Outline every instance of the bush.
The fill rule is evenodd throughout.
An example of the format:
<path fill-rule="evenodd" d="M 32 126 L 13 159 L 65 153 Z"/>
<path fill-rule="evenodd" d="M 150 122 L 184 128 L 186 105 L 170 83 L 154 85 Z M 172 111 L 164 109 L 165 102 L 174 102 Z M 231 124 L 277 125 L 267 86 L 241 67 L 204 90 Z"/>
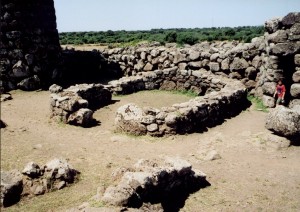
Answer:
<path fill-rule="evenodd" d="M 174 31 L 170 31 L 172 32 L 168 32 L 166 35 L 166 36 L 164 40 L 169 43 L 171 43 L 176 42 L 177 38 L 177 33 Z"/>

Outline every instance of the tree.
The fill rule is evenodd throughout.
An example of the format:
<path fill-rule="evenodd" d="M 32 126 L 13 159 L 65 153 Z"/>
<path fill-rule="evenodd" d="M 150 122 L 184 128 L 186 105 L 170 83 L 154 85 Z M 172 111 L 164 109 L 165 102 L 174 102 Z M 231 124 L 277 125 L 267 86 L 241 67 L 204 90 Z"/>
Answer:
<path fill-rule="evenodd" d="M 172 43 L 172 42 L 176 42 L 177 40 L 177 33 L 175 31 L 171 31 L 167 33 L 164 40 L 167 42 Z"/>

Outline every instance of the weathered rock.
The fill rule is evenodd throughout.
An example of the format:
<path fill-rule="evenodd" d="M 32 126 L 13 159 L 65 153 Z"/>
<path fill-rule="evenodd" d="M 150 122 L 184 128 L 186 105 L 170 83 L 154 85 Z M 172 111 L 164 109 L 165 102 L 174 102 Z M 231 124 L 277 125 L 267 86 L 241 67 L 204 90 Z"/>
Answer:
<path fill-rule="evenodd" d="M 300 83 L 300 71 L 296 71 L 296 73 L 295 71 L 292 77 L 293 81 L 297 83 Z"/>
<path fill-rule="evenodd" d="M 280 55 L 284 56 L 291 55 L 299 51 L 300 49 L 300 42 L 286 42 L 284 43 L 279 43 L 272 46 L 271 45 L 270 52 L 275 55 Z"/>
<path fill-rule="evenodd" d="M 247 61 L 243 58 L 238 58 L 236 57 L 230 65 L 230 70 L 233 71 L 245 69 L 249 67 L 249 65 Z"/>
<path fill-rule="evenodd" d="M 269 112 L 266 119 L 266 128 L 276 133 L 276 134 L 288 137 L 293 136 L 300 136 L 300 114 L 293 110 L 288 108 L 286 108 L 283 106 L 277 106 L 277 107 Z"/>
<path fill-rule="evenodd" d="M 300 66 L 300 54 L 296 54 L 294 57 L 294 61 L 295 65 Z"/>
<path fill-rule="evenodd" d="M 279 30 L 275 32 L 276 33 L 270 34 L 267 38 L 267 40 L 272 43 L 282 43 L 287 41 L 288 35 L 287 37 L 287 32 L 284 30 Z"/>
<path fill-rule="evenodd" d="M 28 91 L 36 90 L 40 88 L 40 84 L 41 82 L 38 76 L 36 75 L 32 76 L 34 77 L 27 78 L 23 80 L 17 84 L 18 87 L 23 90 Z"/>
<path fill-rule="evenodd" d="M 200 56 L 200 52 L 192 50 L 190 50 L 189 53 L 189 59 L 192 61 L 198 60 Z"/>
<path fill-rule="evenodd" d="M 16 170 L 13 170 L 9 172 L 5 171 L 1 171 L 1 206 L 3 207 L 7 207 L 12 205 L 19 201 L 23 189 L 22 176 L 20 172 Z"/>
<path fill-rule="evenodd" d="M 153 65 L 151 63 L 147 63 L 144 67 L 144 69 L 143 67 L 144 71 L 151 71 L 153 69 Z"/>
<path fill-rule="evenodd" d="M 7 101 L 12 99 L 12 98 L 11 94 L 7 93 L 3 94 L 1 94 L 1 102 Z"/>
<path fill-rule="evenodd" d="M 167 80 L 163 81 L 163 82 L 160 88 L 162 90 L 172 91 L 173 90 L 176 88 L 176 84 L 172 81 L 168 81 Z"/>
<path fill-rule="evenodd" d="M 262 101 L 264 105 L 265 106 L 271 108 L 275 107 L 275 98 L 271 97 L 272 96 L 263 95 L 262 100 Z"/>
<path fill-rule="evenodd" d="M 12 71 L 11 76 L 17 78 L 24 78 L 29 76 L 30 74 L 30 72 L 28 66 L 27 66 L 20 60 L 12 67 Z"/>
<path fill-rule="evenodd" d="M 264 95 L 265 94 L 267 94 L 273 96 L 274 92 L 275 92 L 276 84 L 275 82 L 265 82 L 262 87 Z"/>
<path fill-rule="evenodd" d="M 292 96 L 296 98 L 300 98 L 300 83 L 295 83 L 291 85 L 290 92 Z"/>
<path fill-rule="evenodd" d="M 289 107 L 290 108 L 292 109 L 294 106 L 300 106 L 300 99 L 295 99 L 291 101 L 290 100 Z"/>
<path fill-rule="evenodd" d="M 85 127 L 90 126 L 92 125 L 93 121 L 93 111 L 87 108 L 80 108 L 79 110 L 69 116 L 68 121 L 69 124 L 81 126 Z"/>
<path fill-rule="evenodd" d="M 54 181 L 63 181 L 69 183 L 73 183 L 77 178 L 79 173 L 80 172 L 76 170 L 64 159 L 54 159 L 50 161 L 46 163 L 46 164 L 44 167 L 44 175 L 47 179 L 51 179 Z"/>
<path fill-rule="evenodd" d="M 220 70 L 220 66 L 219 63 L 215 62 L 210 62 L 209 65 L 210 69 L 212 72 L 216 72 Z"/>
<path fill-rule="evenodd" d="M 35 162 L 31 162 L 29 163 L 25 166 L 25 167 L 22 172 L 22 174 L 26 175 L 32 178 L 34 178 L 39 177 L 42 173 L 42 171 L 38 165 L 39 164 L 33 163 Z"/>
<path fill-rule="evenodd" d="M 253 67 L 248 67 L 245 71 L 245 75 L 248 79 L 255 80 L 258 72 L 258 70 Z"/>
<path fill-rule="evenodd" d="M 284 137 L 278 136 L 274 134 L 270 133 L 263 133 L 255 135 L 253 140 L 255 144 L 263 149 L 267 149 L 268 150 L 270 149 L 275 150 L 279 150 L 286 149 L 291 145 L 291 141 Z"/>
<path fill-rule="evenodd" d="M 282 18 L 276 18 L 269 20 L 265 22 L 265 29 L 270 33 L 272 33 L 278 30 L 281 26 L 281 22 Z"/>
<path fill-rule="evenodd" d="M 155 203 L 163 203 L 166 196 L 172 200 L 174 194 L 177 198 L 181 195 L 188 194 L 193 190 L 198 190 L 202 187 L 207 186 L 207 183 L 205 174 L 197 170 L 193 171 L 190 163 L 178 158 L 168 158 L 163 161 L 156 160 L 152 161 L 148 160 L 139 160 L 134 166 L 134 170 L 125 172 L 118 185 L 108 187 L 102 197 L 102 201 L 109 205 L 118 206 L 126 206 L 130 208 L 138 206 L 139 207 L 143 206 L 143 202 L 147 202 L 156 199 Z M 181 205 L 177 210 L 181 207 Z"/>
<path fill-rule="evenodd" d="M 298 12 L 292 12 L 282 18 L 282 25 L 289 28 L 291 26 L 296 23 L 300 23 L 300 13 Z"/>
<path fill-rule="evenodd" d="M 62 91 L 63 89 L 61 86 L 54 84 L 49 87 L 49 91 L 52 93 L 58 93 Z"/>
<path fill-rule="evenodd" d="M 144 125 L 140 123 L 140 121 L 145 114 L 144 114 L 143 110 L 136 105 L 131 103 L 123 106 L 118 109 L 116 115 L 115 122 L 117 130 L 118 131 L 126 132 L 130 134 L 137 135 L 144 135 L 147 133 L 147 129 Z"/>

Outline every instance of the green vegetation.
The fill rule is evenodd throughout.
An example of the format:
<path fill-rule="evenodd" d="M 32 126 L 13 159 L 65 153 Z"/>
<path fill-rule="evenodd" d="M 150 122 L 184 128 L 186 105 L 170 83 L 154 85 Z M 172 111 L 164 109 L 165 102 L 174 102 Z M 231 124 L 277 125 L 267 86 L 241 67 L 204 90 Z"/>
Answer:
<path fill-rule="evenodd" d="M 255 109 L 260 111 L 267 112 L 268 112 L 268 108 L 264 105 L 261 99 L 252 95 L 248 95 L 247 98 L 254 106 L 255 104 Z"/>
<path fill-rule="evenodd" d="M 144 92 L 148 93 L 146 92 L 159 93 L 168 93 L 176 95 L 184 95 L 190 97 L 196 97 L 198 96 L 194 91 L 190 90 L 174 90 L 170 91 L 164 90 L 146 90 L 142 91 L 138 91 L 142 93 L 143 92 Z M 117 95 L 113 95 L 117 97 L 122 97 L 127 95 L 128 94 L 122 95 L 123 94 L 119 94 Z"/>
<path fill-rule="evenodd" d="M 250 42 L 252 38 L 257 37 L 263 35 L 264 31 L 264 26 L 243 26 L 234 28 L 226 27 L 222 27 L 202 28 L 186 29 L 182 28 L 170 29 L 157 29 L 134 31 L 124 31 L 126 30 L 115 31 L 107 30 L 109 31 L 89 32 L 64 32 L 59 34 L 61 44 L 72 44 L 76 45 L 85 44 L 102 44 L 106 45 L 111 44 L 119 44 L 124 46 L 135 45 L 142 41 L 146 41 L 150 42 L 154 41 L 159 42 L 162 44 L 171 42 L 175 42 L 180 45 L 187 44 L 193 45 L 198 42 L 207 41 L 212 41 L 235 40 L 246 42 Z"/>

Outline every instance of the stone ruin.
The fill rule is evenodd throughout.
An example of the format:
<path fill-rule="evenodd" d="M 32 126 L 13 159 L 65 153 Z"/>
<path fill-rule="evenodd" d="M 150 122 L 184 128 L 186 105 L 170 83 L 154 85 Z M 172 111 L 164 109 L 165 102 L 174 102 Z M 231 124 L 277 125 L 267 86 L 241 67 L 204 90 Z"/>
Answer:
<path fill-rule="evenodd" d="M 93 118 L 93 110 L 94 110 L 111 102 L 111 92 L 101 84 L 79 84 L 68 88 L 63 90 L 63 88 L 57 85 L 50 86 L 49 90 L 51 93 L 51 100 L 50 104 L 51 109 L 51 113 L 50 117 L 57 121 L 74 125 L 78 125 L 86 127 L 92 126 L 96 122 Z"/>
<path fill-rule="evenodd" d="M 64 159 L 54 159 L 44 164 L 46 165 L 40 167 L 39 165 L 33 162 L 28 163 L 25 167 L 22 172 L 18 171 L 19 170 L 3 171 L 1 169 L 1 207 L 7 207 L 12 205 L 18 202 L 22 198 L 29 196 L 41 195 L 49 192 L 62 189 L 67 186 L 77 181 L 78 177 L 80 173 L 76 170 Z"/>
<path fill-rule="evenodd" d="M 19 88 L 25 90 L 35 90 L 42 87 L 46 88 L 60 76 L 59 66 L 62 61 L 60 59 L 61 51 L 56 23 L 54 4 L 53 0 L 36 1 L 32 0 L 21 1 L 17 0 L 1 0 L 1 20 L 0 58 L 1 83 L 0 83 L 1 93 L 5 91 Z"/>
<path fill-rule="evenodd" d="M 173 68 L 160 71 L 147 72 L 135 77 L 131 77 L 110 82 L 111 88 L 114 92 L 126 93 L 129 91 L 134 91 L 148 89 L 163 89 L 171 90 L 175 89 L 176 83 L 166 79 L 174 78 L 182 83 L 194 86 L 193 90 L 200 94 L 205 93 L 205 95 L 197 97 L 187 102 L 177 104 L 159 109 L 149 107 L 141 108 L 134 104 L 128 104 L 119 108 L 116 115 L 115 123 L 118 131 L 136 135 L 144 135 L 148 134 L 154 136 L 161 136 L 166 134 L 187 133 L 204 130 L 208 127 L 214 126 L 220 123 L 225 119 L 237 114 L 247 105 L 246 92 L 246 88 L 241 82 L 221 76 L 217 76 L 209 72 L 203 70 L 187 71 L 186 70 L 178 71 Z"/>
<path fill-rule="evenodd" d="M 185 201 L 191 193 L 198 191 L 200 189 L 210 185 L 206 180 L 206 176 L 202 171 L 192 169 L 192 165 L 186 161 L 179 158 L 168 158 L 164 159 L 148 160 L 141 159 L 135 164 L 133 168 L 120 168 L 113 173 L 113 178 L 119 181 L 117 185 L 108 187 L 98 200 L 104 202 L 107 206 L 133 208 L 141 208 L 148 204 L 154 205 L 158 203 L 163 211 L 177 211 L 183 206 Z"/>

